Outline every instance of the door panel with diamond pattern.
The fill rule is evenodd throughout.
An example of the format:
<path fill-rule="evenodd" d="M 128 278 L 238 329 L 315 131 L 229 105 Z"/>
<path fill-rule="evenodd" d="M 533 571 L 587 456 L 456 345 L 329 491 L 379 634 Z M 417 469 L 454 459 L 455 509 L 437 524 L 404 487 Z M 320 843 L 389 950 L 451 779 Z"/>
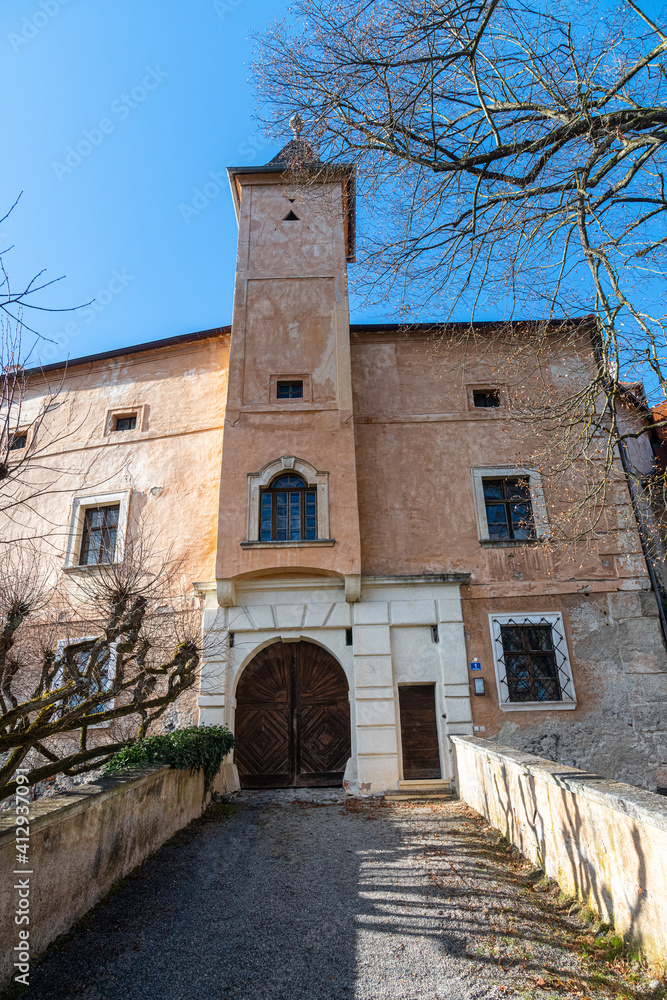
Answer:
<path fill-rule="evenodd" d="M 320 647 L 308 642 L 288 643 L 279 642 L 268 647 L 258 654 L 242 674 L 237 691 L 235 760 L 238 766 L 242 787 L 250 788 L 295 786 L 314 787 L 342 785 L 344 768 L 351 751 L 348 687 L 344 672 L 334 657 Z"/>

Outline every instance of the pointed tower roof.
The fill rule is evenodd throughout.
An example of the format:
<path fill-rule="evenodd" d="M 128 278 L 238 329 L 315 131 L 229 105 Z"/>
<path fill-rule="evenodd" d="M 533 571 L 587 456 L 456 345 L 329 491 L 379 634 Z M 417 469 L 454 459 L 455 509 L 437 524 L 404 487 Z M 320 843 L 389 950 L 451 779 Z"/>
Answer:
<path fill-rule="evenodd" d="M 286 144 L 275 157 L 271 160 L 267 166 L 273 165 L 280 166 L 284 169 L 297 169 L 306 167 L 323 166 L 316 158 L 312 149 L 306 141 L 297 137 Z"/>

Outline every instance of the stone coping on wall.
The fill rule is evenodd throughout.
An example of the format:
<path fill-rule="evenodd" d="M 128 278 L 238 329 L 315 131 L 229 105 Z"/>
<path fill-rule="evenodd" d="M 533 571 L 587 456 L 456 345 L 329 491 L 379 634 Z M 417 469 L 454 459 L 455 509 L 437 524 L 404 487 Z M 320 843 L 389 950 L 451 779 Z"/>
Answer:
<path fill-rule="evenodd" d="M 523 752 L 495 744 L 491 744 L 475 736 L 449 736 L 454 744 L 459 743 L 479 754 L 493 759 L 501 763 L 512 763 L 523 768 L 525 772 L 536 778 L 598 803 L 641 822 L 667 832 L 667 798 L 652 792 Z"/>
<path fill-rule="evenodd" d="M 59 793 L 30 801 L 30 829 L 32 833 L 84 811 L 95 802 L 99 803 L 114 796 L 125 792 L 134 785 L 138 785 L 149 776 L 171 770 L 167 764 L 145 768 L 129 770 L 120 774 L 104 776 L 93 782 L 81 784 L 70 791 Z M 0 814 L 0 848 L 9 839 L 13 840 L 16 829 L 15 811 L 11 808 Z"/>

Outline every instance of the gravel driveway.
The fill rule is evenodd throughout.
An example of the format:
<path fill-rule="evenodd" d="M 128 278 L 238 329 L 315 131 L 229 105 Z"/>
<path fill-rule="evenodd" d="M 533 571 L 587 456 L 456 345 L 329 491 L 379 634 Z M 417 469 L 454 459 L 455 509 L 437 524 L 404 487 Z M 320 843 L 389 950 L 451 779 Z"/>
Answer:
<path fill-rule="evenodd" d="M 29 995 L 50 1000 L 350 1000 L 466 1000 L 470 998 L 663 996 L 662 988 L 620 960 L 613 967 L 601 959 L 601 948 L 550 887 L 542 888 L 524 861 L 504 850 L 469 809 L 455 800 L 434 804 L 389 804 L 343 799 L 339 793 L 287 792 L 243 793 L 236 804 L 213 807 L 206 816 L 180 833 L 131 875 L 34 969 Z M 582 957 L 587 947 L 594 957 Z"/>

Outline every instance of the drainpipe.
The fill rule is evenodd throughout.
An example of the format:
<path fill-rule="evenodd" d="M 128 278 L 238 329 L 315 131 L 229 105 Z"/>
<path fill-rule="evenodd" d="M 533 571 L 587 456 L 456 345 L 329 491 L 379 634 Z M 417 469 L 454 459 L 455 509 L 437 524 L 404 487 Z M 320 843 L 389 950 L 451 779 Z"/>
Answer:
<path fill-rule="evenodd" d="M 634 513 L 640 537 L 642 549 L 649 577 L 657 602 L 663 642 L 667 650 L 667 619 L 660 595 L 656 571 L 650 554 L 650 550 L 641 513 L 637 499 L 634 481 L 631 473 L 624 440 L 620 440 L 618 444 L 619 452 L 631 499 Z"/>

